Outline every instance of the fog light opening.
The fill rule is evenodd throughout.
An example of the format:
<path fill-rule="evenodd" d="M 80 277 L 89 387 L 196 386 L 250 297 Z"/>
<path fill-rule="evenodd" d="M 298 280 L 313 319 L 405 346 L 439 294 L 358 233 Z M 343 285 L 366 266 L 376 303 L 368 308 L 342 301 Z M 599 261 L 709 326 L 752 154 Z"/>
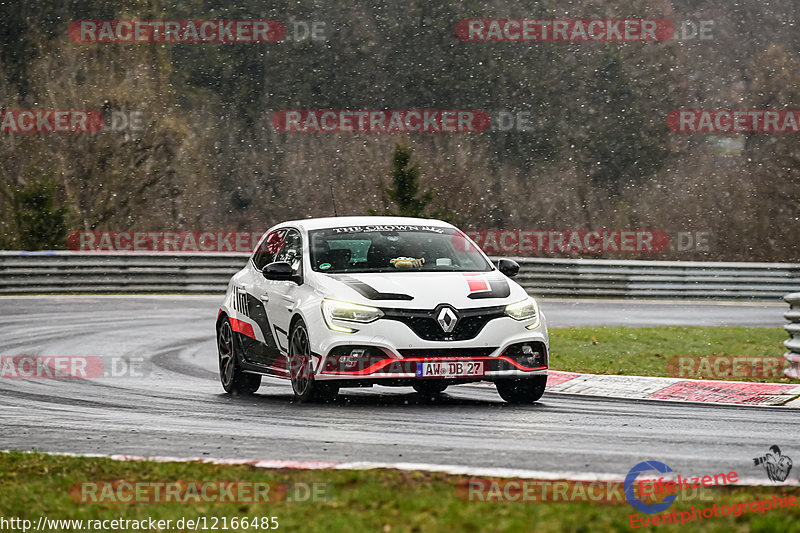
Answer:
<path fill-rule="evenodd" d="M 545 358 L 544 349 L 541 343 L 537 342 L 528 342 L 512 345 L 506 350 L 505 354 L 513 359 L 520 364 L 529 367 L 534 367 L 545 366 Z"/>
<path fill-rule="evenodd" d="M 341 364 L 343 364 L 346 369 L 351 369 L 357 366 L 360 359 L 364 357 L 366 350 L 362 348 L 358 348 L 351 350 L 349 355 L 341 356 L 339 360 Z"/>

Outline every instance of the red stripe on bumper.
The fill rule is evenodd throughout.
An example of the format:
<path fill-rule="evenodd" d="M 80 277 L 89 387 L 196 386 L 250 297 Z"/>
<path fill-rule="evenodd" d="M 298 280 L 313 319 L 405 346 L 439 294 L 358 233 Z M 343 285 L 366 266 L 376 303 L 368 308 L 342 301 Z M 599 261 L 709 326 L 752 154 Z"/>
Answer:
<path fill-rule="evenodd" d="M 365 369 L 354 371 L 323 371 L 322 374 L 345 375 L 370 375 L 393 363 L 402 362 L 440 362 L 444 363 L 458 361 L 484 361 L 503 360 L 508 362 L 520 370 L 529 371 L 546 370 L 547 366 L 533 367 L 527 367 L 518 363 L 512 359 L 506 356 L 493 357 L 475 356 L 466 356 L 462 357 L 445 359 L 431 358 L 408 358 L 398 359 L 390 358 L 384 359 L 376 363 Z"/>

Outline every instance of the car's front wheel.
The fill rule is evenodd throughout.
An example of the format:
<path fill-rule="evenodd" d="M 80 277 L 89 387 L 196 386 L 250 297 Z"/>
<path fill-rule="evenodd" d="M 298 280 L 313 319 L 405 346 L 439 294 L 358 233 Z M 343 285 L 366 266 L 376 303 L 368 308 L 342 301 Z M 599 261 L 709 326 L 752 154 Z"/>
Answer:
<path fill-rule="evenodd" d="M 220 323 L 217 329 L 217 342 L 218 346 L 220 379 L 224 390 L 228 393 L 246 395 L 254 393 L 260 387 L 261 381 L 260 375 L 246 373 L 241 370 L 238 347 L 229 319 L 225 317 Z"/>
<path fill-rule="evenodd" d="M 535 402 L 541 398 L 545 390 L 547 379 L 547 375 L 543 376 L 535 376 L 530 378 L 516 379 L 502 379 L 495 382 L 498 393 L 502 399 L 509 403 L 516 404 L 530 404 Z"/>
<path fill-rule="evenodd" d="M 315 381 L 314 377 L 308 331 L 303 321 L 299 320 L 291 327 L 288 354 L 291 382 L 296 399 L 301 402 L 324 402 L 332 400 L 338 395 L 339 387 L 333 383 L 324 383 Z"/>

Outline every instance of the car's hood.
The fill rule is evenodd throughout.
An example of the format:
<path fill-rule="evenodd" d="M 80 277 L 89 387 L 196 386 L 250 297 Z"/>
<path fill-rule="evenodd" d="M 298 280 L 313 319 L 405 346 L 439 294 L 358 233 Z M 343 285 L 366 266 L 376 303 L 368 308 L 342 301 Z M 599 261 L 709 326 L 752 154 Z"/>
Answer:
<path fill-rule="evenodd" d="M 481 273 L 427 272 L 370 273 L 362 274 L 324 274 L 320 276 L 323 292 L 327 297 L 368 304 L 373 306 L 424 309 L 431 309 L 442 303 L 447 303 L 457 308 L 472 308 L 508 304 L 525 298 L 526 294 L 523 289 L 498 271 Z"/>

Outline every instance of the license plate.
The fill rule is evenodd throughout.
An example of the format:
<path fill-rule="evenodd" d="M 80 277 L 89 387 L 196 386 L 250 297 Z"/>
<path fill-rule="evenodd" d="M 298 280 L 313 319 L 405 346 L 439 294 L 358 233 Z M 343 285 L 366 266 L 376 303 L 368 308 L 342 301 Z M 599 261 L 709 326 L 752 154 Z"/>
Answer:
<path fill-rule="evenodd" d="M 423 362 L 417 363 L 417 377 L 480 377 L 484 376 L 484 362 L 470 362 L 456 361 L 454 362 Z"/>

